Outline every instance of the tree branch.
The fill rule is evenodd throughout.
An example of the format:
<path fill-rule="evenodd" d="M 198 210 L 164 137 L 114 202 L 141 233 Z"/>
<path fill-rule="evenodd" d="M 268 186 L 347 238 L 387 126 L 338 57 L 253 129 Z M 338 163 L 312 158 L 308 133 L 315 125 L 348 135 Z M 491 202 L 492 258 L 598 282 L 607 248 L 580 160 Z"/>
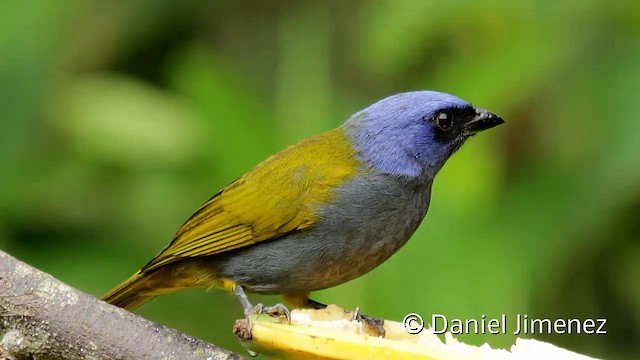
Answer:
<path fill-rule="evenodd" d="M 163 359 L 242 359 L 239 355 L 233 353 L 145 319 L 122 309 L 110 305 L 71 287 L 48 275 L 0 251 L 0 359 Z"/>

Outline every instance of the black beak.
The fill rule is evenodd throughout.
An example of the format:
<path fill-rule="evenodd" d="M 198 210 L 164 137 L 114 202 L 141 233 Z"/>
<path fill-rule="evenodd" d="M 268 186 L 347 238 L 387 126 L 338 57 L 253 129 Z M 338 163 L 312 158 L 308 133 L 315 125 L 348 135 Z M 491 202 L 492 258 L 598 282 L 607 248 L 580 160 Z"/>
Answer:
<path fill-rule="evenodd" d="M 477 108 L 476 111 L 476 116 L 470 121 L 463 125 L 463 134 L 469 136 L 478 133 L 478 132 L 486 130 L 504 123 L 503 119 L 497 115 L 486 110 Z"/>

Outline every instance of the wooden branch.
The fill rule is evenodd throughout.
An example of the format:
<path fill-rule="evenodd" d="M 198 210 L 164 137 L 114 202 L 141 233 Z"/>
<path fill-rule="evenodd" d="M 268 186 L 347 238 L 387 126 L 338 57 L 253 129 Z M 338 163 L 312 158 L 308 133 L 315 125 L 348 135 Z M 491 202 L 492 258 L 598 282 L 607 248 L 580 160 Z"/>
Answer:
<path fill-rule="evenodd" d="M 163 359 L 242 359 L 239 355 L 233 353 L 145 319 L 122 309 L 110 305 L 71 287 L 5 253 L 0 250 L 0 359 Z"/>

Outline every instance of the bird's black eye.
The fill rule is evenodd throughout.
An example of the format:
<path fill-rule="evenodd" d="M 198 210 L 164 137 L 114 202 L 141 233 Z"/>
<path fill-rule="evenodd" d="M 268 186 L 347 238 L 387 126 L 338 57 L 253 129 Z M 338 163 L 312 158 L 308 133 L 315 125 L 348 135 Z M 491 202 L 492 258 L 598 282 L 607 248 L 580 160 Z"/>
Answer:
<path fill-rule="evenodd" d="M 448 111 L 442 111 L 438 113 L 437 113 L 434 119 L 436 125 L 440 130 L 444 131 L 448 131 L 452 129 L 453 127 L 454 116 L 452 112 Z"/>

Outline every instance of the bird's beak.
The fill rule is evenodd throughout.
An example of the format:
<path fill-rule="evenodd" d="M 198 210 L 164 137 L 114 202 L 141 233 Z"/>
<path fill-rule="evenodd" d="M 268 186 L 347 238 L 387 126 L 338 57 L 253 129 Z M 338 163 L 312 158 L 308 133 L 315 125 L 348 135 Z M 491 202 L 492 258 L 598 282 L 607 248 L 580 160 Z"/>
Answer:
<path fill-rule="evenodd" d="M 503 119 L 497 115 L 486 110 L 477 108 L 476 111 L 476 116 L 470 121 L 463 125 L 463 134 L 468 136 L 473 135 L 481 131 L 483 131 L 504 123 Z"/>

